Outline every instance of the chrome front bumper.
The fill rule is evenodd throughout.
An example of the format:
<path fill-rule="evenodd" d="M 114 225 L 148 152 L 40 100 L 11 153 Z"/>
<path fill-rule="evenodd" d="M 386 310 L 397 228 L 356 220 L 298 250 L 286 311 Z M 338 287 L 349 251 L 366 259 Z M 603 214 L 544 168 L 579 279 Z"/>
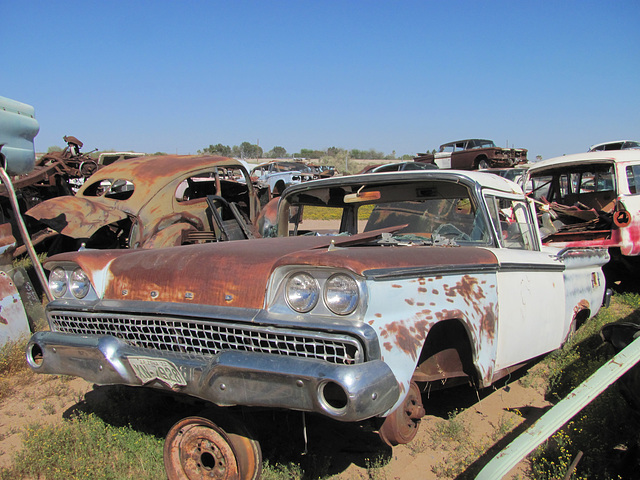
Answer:
<path fill-rule="evenodd" d="M 358 421 L 385 414 L 398 400 L 400 393 L 399 384 L 387 364 L 380 360 L 348 365 L 338 365 L 319 360 L 251 352 L 225 351 L 214 356 L 172 353 L 133 347 L 114 337 L 102 335 L 78 335 L 46 331 L 34 334 L 27 345 L 26 354 L 28 364 L 36 373 L 72 375 L 100 385 L 116 384 L 159 388 L 197 397 L 222 406 L 241 405 L 280 408 L 320 413 L 342 421 Z"/>

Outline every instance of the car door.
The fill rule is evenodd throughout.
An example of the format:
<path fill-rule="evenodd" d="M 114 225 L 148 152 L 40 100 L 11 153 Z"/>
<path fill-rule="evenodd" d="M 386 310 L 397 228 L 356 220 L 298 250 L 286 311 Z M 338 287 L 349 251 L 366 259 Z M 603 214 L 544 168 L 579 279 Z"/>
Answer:
<path fill-rule="evenodd" d="M 520 197 L 497 194 L 489 194 L 485 196 L 494 228 L 499 238 L 500 247 L 494 250 L 500 264 L 496 278 L 499 303 L 496 333 L 497 347 L 495 371 L 518 364 L 557 348 L 561 345 L 568 331 L 570 319 L 565 319 L 565 300 L 563 274 L 564 266 L 558 258 L 542 251 L 535 221 L 527 202 Z"/>

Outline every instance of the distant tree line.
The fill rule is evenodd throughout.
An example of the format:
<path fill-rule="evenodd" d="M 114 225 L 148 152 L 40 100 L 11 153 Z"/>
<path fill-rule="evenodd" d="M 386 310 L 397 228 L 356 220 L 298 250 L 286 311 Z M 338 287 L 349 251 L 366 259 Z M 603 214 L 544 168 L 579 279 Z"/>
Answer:
<path fill-rule="evenodd" d="M 395 160 L 400 159 L 409 160 L 413 158 L 413 155 L 405 155 L 398 157 L 395 151 L 388 155 L 373 149 L 365 150 L 354 149 L 348 150 L 336 147 L 330 147 L 325 150 L 305 149 L 301 149 L 298 153 L 289 154 L 285 148 L 281 146 L 276 146 L 265 153 L 263 149 L 258 145 L 247 142 L 243 142 L 241 145 L 232 147 L 219 143 L 215 145 L 210 145 L 202 150 L 198 150 L 198 154 L 210 154 L 230 157 L 259 159 L 260 158 L 295 158 L 314 159 L 319 160 L 325 157 L 374 160 Z"/>

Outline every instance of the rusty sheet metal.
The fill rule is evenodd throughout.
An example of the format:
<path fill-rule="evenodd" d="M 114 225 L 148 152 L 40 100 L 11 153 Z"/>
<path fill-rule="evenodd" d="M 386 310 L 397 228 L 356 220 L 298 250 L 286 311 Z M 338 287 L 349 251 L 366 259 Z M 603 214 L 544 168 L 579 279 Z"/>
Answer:
<path fill-rule="evenodd" d="M 64 235 L 75 238 L 89 238 L 101 227 L 128 218 L 126 213 L 111 206 L 88 200 L 77 197 L 57 197 L 37 205 L 28 211 L 27 215 L 39 220 L 52 229 Z"/>
<path fill-rule="evenodd" d="M 0 224 L 0 255 L 14 251 L 16 247 L 16 240 L 12 232 L 12 227 L 10 223 Z"/>
<path fill-rule="evenodd" d="M 487 250 L 475 247 L 439 247 L 433 246 L 421 247 L 387 248 L 383 252 L 379 250 L 384 247 L 353 249 L 340 249 L 340 244 L 336 242 L 338 248 L 330 252 L 317 248 L 312 251 L 300 251 L 291 253 L 281 258 L 276 265 L 294 264 L 299 265 L 319 265 L 338 268 L 346 267 L 361 275 L 369 273 L 374 274 L 386 273 L 391 275 L 395 272 L 400 272 L 406 269 L 417 269 L 421 267 L 438 266 L 442 269 L 442 265 L 447 265 L 452 267 L 467 265 L 498 265 L 494 254 Z M 344 237 L 348 239 L 354 237 Z"/>
<path fill-rule="evenodd" d="M 14 341 L 30 333 L 28 320 L 19 293 L 15 284 L 6 272 L 0 270 L 0 346 L 10 340 Z"/>
<path fill-rule="evenodd" d="M 329 251 L 331 237 L 288 237 L 287 238 L 259 239 L 251 242 L 239 241 L 226 243 L 186 246 L 175 249 L 163 249 L 159 251 L 133 251 L 124 258 L 118 258 L 109 266 L 109 280 L 104 293 L 106 298 L 133 300 L 150 300 L 170 302 L 185 302 L 253 308 L 262 308 L 269 275 L 279 265 L 289 264 L 333 266 L 352 269 L 357 275 L 373 268 L 431 265 L 443 261 L 443 256 L 450 264 L 487 263 L 496 263 L 495 257 L 485 250 L 461 248 L 453 249 L 428 247 L 418 250 L 414 248 L 390 249 L 383 256 L 378 248 L 347 249 Z M 86 270 L 102 270 L 106 264 L 92 265 L 90 260 L 97 257 L 88 252 L 81 252 L 70 256 L 62 254 L 51 259 L 73 258 Z"/>
<path fill-rule="evenodd" d="M 481 378 L 489 382 L 493 375 L 496 348 L 495 331 L 498 314 L 498 297 L 496 285 L 496 272 L 486 274 L 470 275 L 460 274 L 366 282 L 369 293 L 369 304 L 364 320 L 377 331 L 383 359 L 389 365 L 401 386 L 401 392 L 408 392 L 416 364 L 428 332 L 436 323 L 446 320 L 460 320 L 472 341 L 472 347 Z M 404 399 L 403 395 L 390 411 L 401 405 Z"/>
<path fill-rule="evenodd" d="M 124 300 L 142 300 L 168 302 L 183 302 L 240 307 L 259 308 L 263 306 L 266 287 L 275 260 L 289 251 L 313 247 L 328 240 L 320 237 L 264 239 L 184 246 L 157 250 L 122 250 L 120 256 L 113 253 L 111 258 L 105 258 L 105 251 L 97 252 L 88 251 L 56 255 L 51 261 L 71 260 L 77 262 L 89 275 L 97 280 L 96 288 L 98 295 L 109 299 Z"/>
<path fill-rule="evenodd" d="M 125 202 L 142 207 L 149 199 L 149 195 L 157 190 L 157 184 L 179 175 L 188 173 L 197 170 L 218 165 L 243 166 L 238 160 L 215 156 L 192 156 L 168 155 L 166 156 L 152 156 L 129 159 L 125 162 L 116 162 L 98 171 L 91 177 L 91 181 L 86 183 L 77 193 L 82 196 L 87 187 L 97 181 L 109 179 L 143 179 L 144 182 L 135 183 L 136 188 L 132 196 Z"/>

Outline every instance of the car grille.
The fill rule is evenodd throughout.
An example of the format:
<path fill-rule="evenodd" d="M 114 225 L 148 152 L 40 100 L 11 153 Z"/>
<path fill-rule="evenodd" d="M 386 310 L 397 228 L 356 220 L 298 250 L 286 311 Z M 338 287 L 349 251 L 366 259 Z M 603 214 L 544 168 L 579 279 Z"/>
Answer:
<path fill-rule="evenodd" d="M 364 357 L 361 344 L 357 339 L 346 335 L 275 329 L 266 327 L 242 325 L 211 321 L 188 320 L 177 318 L 96 314 L 85 314 L 50 312 L 51 329 L 58 332 L 82 335 L 108 335 L 116 337 L 134 347 L 187 354 L 212 356 L 224 351 L 246 351 L 323 360 L 335 364 L 348 364 L 361 363 Z"/>

